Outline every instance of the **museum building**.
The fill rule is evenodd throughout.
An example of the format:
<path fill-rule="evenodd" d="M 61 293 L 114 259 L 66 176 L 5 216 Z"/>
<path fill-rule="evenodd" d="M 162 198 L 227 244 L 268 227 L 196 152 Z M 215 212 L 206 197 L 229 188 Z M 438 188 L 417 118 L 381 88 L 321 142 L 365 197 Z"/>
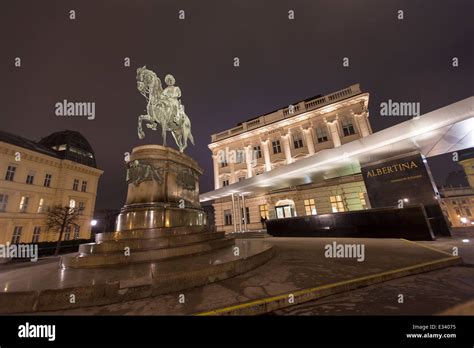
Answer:
<path fill-rule="evenodd" d="M 82 239 L 90 239 L 91 227 L 91 221 L 93 216 L 99 179 L 103 171 L 97 168 L 94 152 L 88 141 L 79 132 L 67 130 L 53 133 L 37 142 L 0 130 L 0 243 L 35 243 L 45 241 L 54 241 L 58 239 L 60 232 L 48 230 L 46 224 L 47 212 L 53 206 L 73 207 L 83 209 L 77 222 L 78 226 L 70 226 L 63 234 L 63 240 Z"/>
<path fill-rule="evenodd" d="M 449 235 L 449 219 L 455 227 L 442 203 L 444 198 L 437 189 L 426 158 L 454 152 L 464 152 L 474 146 L 473 96 L 373 133 L 370 125 L 368 108 L 369 94 L 361 91 L 358 84 L 327 95 L 314 97 L 244 122 L 231 129 L 212 135 L 211 149 L 214 166 L 214 190 L 200 195 L 200 203 L 213 202 L 216 229 L 228 232 L 237 232 L 262 229 L 262 218 L 269 219 L 270 225 L 290 229 L 292 223 L 301 222 L 312 224 L 308 229 L 319 235 L 325 234 L 324 229 L 331 225 L 345 234 L 343 225 L 348 223 L 355 230 L 362 231 L 366 226 L 355 226 L 349 221 L 354 218 L 361 222 L 370 217 L 360 213 L 368 209 L 372 212 L 370 218 L 381 221 L 382 216 L 390 217 L 395 227 L 398 214 L 404 215 L 413 228 L 405 237 L 420 230 L 413 221 L 421 219 L 424 232 L 412 237 L 433 239 L 436 235 Z M 472 186 L 472 157 L 460 161 Z M 385 236 L 400 237 L 398 228 Z M 311 216 L 306 221 L 290 218 Z M 409 210 L 392 211 L 410 206 Z M 413 212 L 418 218 L 409 217 Z"/>
<path fill-rule="evenodd" d="M 209 147 L 212 152 L 214 171 L 214 185 L 216 190 L 242 181 L 311 156 L 316 153 L 342 145 L 367 136 L 372 133 L 368 110 L 369 94 L 361 91 L 358 83 L 339 91 L 327 95 L 313 97 L 264 115 L 248 120 L 231 129 L 212 135 L 212 141 Z M 357 174 L 327 179 L 277 190 L 270 190 L 260 195 L 240 195 L 214 200 L 215 222 L 217 229 L 228 232 L 261 229 L 261 218 L 281 218 L 357 210 L 368 208 L 367 194 L 361 174 Z M 233 219 L 233 210 L 240 211 L 240 219 Z"/>

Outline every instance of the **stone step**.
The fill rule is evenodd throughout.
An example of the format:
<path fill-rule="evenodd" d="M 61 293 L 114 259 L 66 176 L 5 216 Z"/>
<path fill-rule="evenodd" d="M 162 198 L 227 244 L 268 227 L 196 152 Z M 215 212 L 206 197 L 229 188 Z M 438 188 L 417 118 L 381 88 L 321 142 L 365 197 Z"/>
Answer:
<path fill-rule="evenodd" d="M 61 268 L 90 268 L 125 265 L 135 263 L 165 260 L 182 256 L 186 256 L 204 253 L 217 249 L 227 247 L 234 244 L 234 238 L 230 237 L 224 237 L 224 238 L 169 248 L 156 249 L 131 252 L 129 256 L 123 252 L 92 254 L 79 254 L 75 256 L 65 256 L 61 258 Z"/>
<path fill-rule="evenodd" d="M 110 304 L 135 300 L 175 292 L 229 278 L 256 268 L 269 260 L 274 255 L 274 250 L 269 244 L 259 240 L 236 241 L 235 245 L 241 251 L 236 256 L 233 246 L 198 255 L 156 262 L 131 264 L 119 267 L 88 269 L 61 269 L 54 263 L 36 265 L 31 268 L 12 271 L 15 275 L 15 281 L 8 280 L 9 287 L 7 291 L 0 273 L 1 290 L 0 295 L 0 314 L 40 312 Z M 77 300 L 71 303 L 70 294 L 75 294 Z"/>
<path fill-rule="evenodd" d="M 108 241 L 112 241 L 134 239 L 153 239 L 163 237 L 178 235 L 185 235 L 189 234 L 205 232 L 209 230 L 209 226 L 205 225 L 199 226 L 184 226 L 169 228 L 162 228 L 140 229 L 131 230 L 116 232 L 109 232 L 96 234 L 95 239 L 97 243 Z"/>
<path fill-rule="evenodd" d="M 198 233 L 160 237 L 152 239 L 131 239 L 109 240 L 102 241 L 101 243 L 93 243 L 81 244 L 79 248 L 79 254 L 97 254 L 104 253 L 123 252 L 127 246 L 132 251 L 148 250 L 155 249 L 168 248 L 212 240 L 221 239 L 225 237 L 225 232 L 205 232 L 203 233 Z"/>
<path fill-rule="evenodd" d="M 232 233 L 230 234 L 235 238 L 241 239 L 250 238 L 262 238 L 269 237 L 269 235 L 264 231 L 248 231 L 250 232 Z"/>

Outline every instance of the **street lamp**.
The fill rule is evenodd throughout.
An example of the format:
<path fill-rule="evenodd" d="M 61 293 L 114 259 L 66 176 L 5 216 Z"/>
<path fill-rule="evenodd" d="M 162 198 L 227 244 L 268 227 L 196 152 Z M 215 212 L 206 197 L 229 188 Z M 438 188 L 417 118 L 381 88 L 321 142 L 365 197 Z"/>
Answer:
<path fill-rule="evenodd" d="M 91 219 L 91 226 L 93 226 L 93 227 L 97 225 L 97 220 L 93 219 L 92 221 Z"/>

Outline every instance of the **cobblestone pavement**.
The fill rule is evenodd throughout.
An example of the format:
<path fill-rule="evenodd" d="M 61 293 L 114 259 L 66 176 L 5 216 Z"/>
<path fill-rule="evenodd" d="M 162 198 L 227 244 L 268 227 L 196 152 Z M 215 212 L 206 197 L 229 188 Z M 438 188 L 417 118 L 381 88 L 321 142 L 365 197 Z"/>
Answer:
<path fill-rule="evenodd" d="M 329 284 L 397 269 L 447 257 L 438 251 L 434 251 L 410 242 L 396 239 L 337 239 L 338 243 L 364 243 L 366 257 L 364 262 L 345 258 L 328 258 L 324 256 L 325 245 L 335 240 L 330 238 L 266 238 L 276 249 L 276 256 L 264 265 L 246 273 L 221 281 L 204 286 L 190 289 L 182 292 L 185 297 L 185 303 L 179 302 L 180 294 L 176 293 L 122 303 L 44 313 L 49 314 L 84 315 L 174 315 L 198 313 L 292 292 L 317 286 Z M 397 292 L 387 294 L 380 300 L 397 306 L 396 298 Z M 346 302 L 348 307 L 353 307 L 358 302 L 357 298 Z M 457 304 L 461 301 L 453 299 L 452 303 Z M 411 294 L 407 294 L 406 301 L 410 299 Z"/>
<path fill-rule="evenodd" d="M 433 315 L 446 311 L 450 314 L 469 315 L 474 315 L 474 232 L 454 232 L 452 238 L 439 238 L 435 241 L 417 243 L 450 253 L 456 250 L 466 265 L 461 267 L 452 267 L 390 281 L 317 300 L 304 303 L 276 311 L 272 314 L 283 315 Z M 398 303 L 398 297 L 402 293 L 404 303 Z"/>
<path fill-rule="evenodd" d="M 394 280 L 313 301 L 306 302 L 276 311 L 272 314 L 281 315 L 433 315 L 449 309 L 459 304 L 474 300 L 474 267 L 465 266 L 447 268 Z M 403 303 L 398 303 L 399 295 L 403 295 Z"/>

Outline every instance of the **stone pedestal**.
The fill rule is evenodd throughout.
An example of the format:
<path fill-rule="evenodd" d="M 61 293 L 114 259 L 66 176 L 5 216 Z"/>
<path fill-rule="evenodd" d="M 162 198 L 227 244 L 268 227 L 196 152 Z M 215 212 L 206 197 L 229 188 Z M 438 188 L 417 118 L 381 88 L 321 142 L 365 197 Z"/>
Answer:
<path fill-rule="evenodd" d="M 116 221 L 116 231 L 126 231 L 145 228 L 155 228 L 189 226 L 202 226 L 206 224 L 206 215 L 199 203 L 199 178 L 203 171 L 192 158 L 171 148 L 158 145 L 147 145 L 134 148 L 127 166 L 127 176 L 128 190 L 126 203 Z"/>

